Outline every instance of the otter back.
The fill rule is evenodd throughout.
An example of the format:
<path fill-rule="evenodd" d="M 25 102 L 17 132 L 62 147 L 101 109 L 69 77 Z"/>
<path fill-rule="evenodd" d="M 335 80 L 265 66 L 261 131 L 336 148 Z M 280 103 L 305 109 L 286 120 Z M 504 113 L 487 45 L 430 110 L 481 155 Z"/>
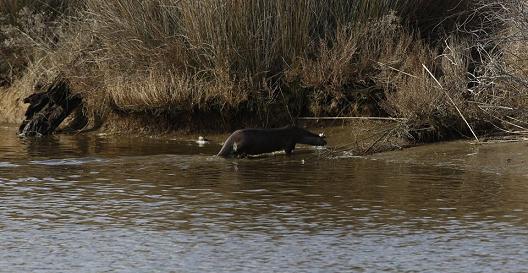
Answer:
<path fill-rule="evenodd" d="M 261 129 L 244 129 L 235 131 L 228 137 L 219 153 L 216 155 L 223 157 L 231 157 L 235 156 L 242 157 L 249 155 L 254 155 L 283 150 L 289 155 L 294 150 L 297 143 L 318 146 L 327 145 L 324 137 L 310 132 L 304 129 L 296 127 L 281 127 L 283 128 Z"/>

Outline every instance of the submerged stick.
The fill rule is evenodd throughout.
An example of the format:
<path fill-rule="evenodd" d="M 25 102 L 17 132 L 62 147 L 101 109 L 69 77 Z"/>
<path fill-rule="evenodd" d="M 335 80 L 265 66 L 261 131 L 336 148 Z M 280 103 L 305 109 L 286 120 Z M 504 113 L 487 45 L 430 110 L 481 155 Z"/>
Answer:
<path fill-rule="evenodd" d="M 449 100 L 453 105 L 473 135 L 477 142 L 477 143 L 481 143 L 480 142 L 477 136 L 467 120 L 466 119 L 454 101 L 448 93 L 443 87 L 442 85 L 431 72 L 423 63 L 422 65 L 429 74 L 435 81 L 441 89 L 442 90 L 443 90 Z"/>

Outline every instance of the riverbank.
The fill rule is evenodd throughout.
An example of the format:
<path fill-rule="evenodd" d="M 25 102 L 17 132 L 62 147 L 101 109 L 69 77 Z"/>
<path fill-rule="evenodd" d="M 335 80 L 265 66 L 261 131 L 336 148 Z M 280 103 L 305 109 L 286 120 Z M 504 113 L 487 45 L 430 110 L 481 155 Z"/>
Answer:
<path fill-rule="evenodd" d="M 328 137 L 328 147 L 322 152 L 328 156 L 357 156 L 373 154 L 424 145 L 424 141 L 410 136 L 407 120 L 403 119 L 380 118 L 382 119 L 363 117 L 365 118 L 349 119 L 345 118 L 341 119 L 295 119 L 297 126 L 305 127 L 314 132 L 323 133 Z M 102 126 L 95 130 L 87 129 L 83 134 L 89 135 L 112 136 L 131 136 L 146 137 L 163 141 L 174 140 L 194 142 L 200 136 L 204 136 L 214 144 L 220 146 L 233 130 L 247 127 L 233 128 L 233 124 L 216 123 L 215 126 L 211 126 L 211 119 L 202 119 L 202 123 L 189 127 L 177 127 L 168 123 L 168 120 L 162 122 L 156 119 L 141 115 L 131 116 L 115 116 L 107 120 Z M 0 94 L 0 115 L 4 118 L 3 125 L 13 128 L 18 127 L 22 119 L 26 106 L 21 102 L 26 94 L 11 92 Z M 477 135 L 478 141 L 472 140 L 473 144 L 520 142 L 527 140 L 527 134 L 520 132 L 514 134 L 506 132 L 497 132 Z M 427 129 L 420 133 L 426 135 Z M 61 128 L 69 123 L 65 122 Z"/>
<path fill-rule="evenodd" d="M 72 93 L 82 97 L 81 111 L 75 113 L 87 122 L 78 131 L 97 131 L 105 133 L 161 134 L 175 132 L 227 132 L 246 127 L 276 127 L 295 123 L 299 117 L 343 117 L 356 116 L 399 118 L 407 120 L 398 130 L 392 130 L 396 137 L 411 142 L 427 142 L 491 134 L 496 132 L 515 133 L 528 131 L 528 76 L 526 50 L 528 18 L 524 1 L 446 1 L 440 6 L 429 1 L 387 1 L 325 2 L 306 0 L 289 3 L 278 1 L 182 1 L 158 0 L 145 3 L 130 0 L 34 1 L 0 1 L 0 122 L 20 123 L 23 118 L 23 98 L 34 92 L 41 92 L 58 78 L 68 81 Z M 358 126 L 376 126 L 360 122 Z"/>

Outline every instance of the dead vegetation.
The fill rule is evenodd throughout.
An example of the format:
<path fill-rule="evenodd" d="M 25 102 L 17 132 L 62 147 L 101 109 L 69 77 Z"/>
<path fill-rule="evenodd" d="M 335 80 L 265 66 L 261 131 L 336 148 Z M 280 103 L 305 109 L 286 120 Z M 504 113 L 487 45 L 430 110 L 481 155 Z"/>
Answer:
<path fill-rule="evenodd" d="M 274 126 L 294 122 L 298 116 L 373 116 L 404 118 L 405 136 L 417 140 L 434 140 L 471 135 L 468 125 L 479 135 L 495 132 L 525 133 L 528 125 L 528 76 L 527 51 L 528 15 L 525 1 L 517 0 L 499 1 L 483 0 L 413 1 L 406 0 L 388 1 L 303 0 L 299 1 L 262 0 L 234 1 L 213 0 L 195 1 L 154 0 L 150 1 L 125 0 L 33 1 L 0 0 L 0 96 L 28 96 L 36 83 L 49 82 L 61 73 L 70 83 L 72 91 L 83 97 L 83 113 L 90 121 L 86 128 L 108 127 L 117 119 L 141 120 L 128 123 L 166 130 L 185 128 L 227 130 L 240 126 Z"/>

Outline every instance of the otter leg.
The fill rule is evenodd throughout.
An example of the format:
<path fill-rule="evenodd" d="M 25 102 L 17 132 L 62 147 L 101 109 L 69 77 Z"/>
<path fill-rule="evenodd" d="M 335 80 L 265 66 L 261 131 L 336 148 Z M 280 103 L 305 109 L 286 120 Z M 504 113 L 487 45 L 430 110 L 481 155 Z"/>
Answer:
<path fill-rule="evenodd" d="M 295 148 L 295 143 L 288 145 L 287 146 L 284 150 L 286 154 L 287 155 L 291 155 L 292 152 Z"/>

